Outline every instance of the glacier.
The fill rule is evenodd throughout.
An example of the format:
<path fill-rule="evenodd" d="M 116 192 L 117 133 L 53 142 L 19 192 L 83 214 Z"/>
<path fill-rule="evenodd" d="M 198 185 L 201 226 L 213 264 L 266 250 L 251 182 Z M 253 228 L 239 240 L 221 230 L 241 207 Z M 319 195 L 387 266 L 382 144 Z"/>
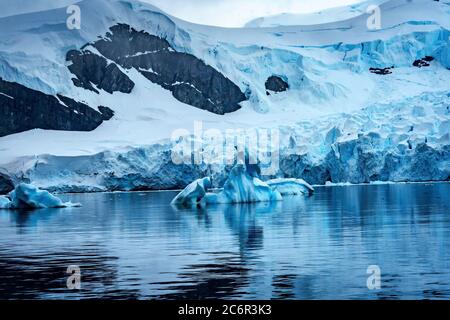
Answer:
<path fill-rule="evenodd" d="M 286 178 L 303 179 L 314 185 L 323 185 L 327 183 L 368 183 L 377 181 L 408 182 L 433 181 L 448 181 L 450 176 L 450 97 L 448 93 L 442 92 L 417 96 L 388 103 L 375 103 L 356 113 L 334 115 L 313 121 L 304 121 L 295 127 L 282 127 L 280 134 L 280 159 L 278 171 L 265 179 Z M 225 164 L 174 164 L 171 155 L 174 145 L 172 141 L 166 140 L 154 145 L 114 149 L 92 155 L 70 156 L 44 155 L 19 157 L 4 165 L 4 174 L 8 174 L 14 182 L 31 182 L 40 188 L 55 192 L 80 192 L 125 191 L 181 189 L 193 181 L 208 176 L 212 176 L 211 185 L 215 188 L 222 188 L 232 167 Z M 204 145 L 200 152 L 208 152 L 208 145 Z"/>
<path fill-rule="evenodd" d="M 449 3 L 420 0 L 411 2 L 400 0 L 365 2 L 379 4 L 382 14 L 382 29 L 369 31 L 366 25 L 367 15 L 363 5 L 328 12 L 325 21 L 313 19 L 304 25 L 276 23 L 277 27 L 251 26 L 245 28 L 229 29 L 197 25 L 173 17 L 152 6 L 137 1 L 87 0 L 78 2 L 84 14 L 82 30 L 69 31 L 65 28 L 66 8 L 0 18 L 0 77 L 49 94 L 63 94 L 93 106 L 106 105 L 114 111 L 114 118 L 91 132 L 69 132 L 46 130 L 33 130 L 0 138 L 0 171 L 16 184 L 29 183 L 51 192 L 82 192 L 180 189 L 196 180 L 211 177 L 211 188 L 223 188 L 233 164 L 174 164 L 170 156 L 175 143 L 169 139 L 174 130 L 192 127 L 195 121 L 201 121 L 205 127 L 219 130 L 256 128 L 260 130 L 277 128 L 280 132 L 279 152 L 279 167 L 273 174 L 262 178 L 267 183 L 274 179 L 303 179 L 314 185 L 333 183 L 369 183 L 377 181 L 405 182 L 450 180 L 450 84 L 448 80 L 450 64 L 449 39 L 450 34 Z M 238 111 L 222 116 L 195 109 L 173 98 L 171 93 L 152 83 L 135 70 L 124 71 L 136 85 L 130 94 L 100 90 L 98 95 L 72 85 L 65 59 L 67 51 L 95 41 L 112 26 L 111 18 L 118 17 L 126 24 L 164 38 L 178 51 L 194 55 L 219 71 L 239 86 L 248 98 Z M 267 96 L 265 82 L 270 76 L 279 76 L 289 84 L 289 90 Z M 435 57 L 429 67 L 415 68 L 413 62 L 426 56 Z M 392 67 L 392 74 L 380 75 L 369 73 L 370 68 Z M 202 153 L 211 147 L 205 137 L 202 148 L 193 152 Z M 301 187 L 297 192 L 308 192 Z"/>
<path fill-rule="evenodd" d="M 64 203 L 61 199 L 44 190 L 40 190 L 36 187 L 32 185 L 28 184 L 21 183 L 7 196 L 0 196 L 0 209 L 27 209 L 50 208 L 79 207 L 82 204 L 76 204 L 69 202 Z"/>

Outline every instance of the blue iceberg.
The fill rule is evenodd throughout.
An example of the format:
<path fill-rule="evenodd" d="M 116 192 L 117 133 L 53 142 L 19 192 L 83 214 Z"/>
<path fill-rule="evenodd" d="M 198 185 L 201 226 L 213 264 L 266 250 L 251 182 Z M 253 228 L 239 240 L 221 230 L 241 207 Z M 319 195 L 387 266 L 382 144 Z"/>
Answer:
<path fill-rule="evenodd" d="M 206 193 L 206 204 L 227 203 L 242 203 L 265 202 L 282 201 L 282 196 L 278 191 L 273 189 L 267 184 L 254 175 L 252 167 L 247 167 L 242 164 L 237 164 L 231 171 L 225 183 L 222 191 L 218 193 Z"/>
<path fill-rule="evenodd" d="M 266 182 L 272 189 L 279 191 L 282 196 L 293 195 L 313 195 L 314 189 L 312 186 L 302 179 L 290 178 L 292 179 L 276 179 L 270 180 Z"/>
<path fill-rule="evenodd" d="M 252 165 L 237 164 L 230 172 L 227 179 L 224 184 L 223 189 L 219 192 L 208 192 L 208 188 L 212 185 L 210 177 L 197 180 L 188 185 L 183 191 L 176 196 L 172 202 L 172 205 L 189 207 L 198 206 L 202 206 L 210 204 L 245 203 L 266 202 L 273 202 L 283 200 L 283 195 L 311 195 L 314 190 L 308 183 L 301 179 L 274 179 L 264 183 L 258 176 L 258 171 Z"/>
<path fill-rule="evenodd" d="M 172 205 L 191 207 L 189 206 L 194 206 L 201 203 L 204 199 L 207 192 L 207 189 L 211 187 L 211 179 L 208 177 L 199 179 L 191 183 L 180 193 L 172 200 Z"/>
<path fill-rule="evenodd" d="M 48 192 L 43 190 L 41 190 L 34 186 L 29 184 L 22 183 L 17 186 L 8 196 L 0 196 L 0 209 L 27 209 L 50 208 L 77 207 L 82 205 L 76 204 L 69 202 L 64 203 L 62 200 Z"/>

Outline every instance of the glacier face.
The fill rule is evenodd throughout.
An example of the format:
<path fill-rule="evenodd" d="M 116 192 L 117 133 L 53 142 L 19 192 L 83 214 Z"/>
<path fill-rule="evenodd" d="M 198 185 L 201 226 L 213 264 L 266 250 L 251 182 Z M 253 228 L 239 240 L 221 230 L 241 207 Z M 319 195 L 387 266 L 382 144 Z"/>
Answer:
<path fill-rule="evenodd" d="M 363 183 L 382 181 L 408 182 L 417 181 L 448 181 L 450 176 L 450 95 L 446 92 L 425 94 L 395 102 L 371 105 L 354 114 L 341 114 L 310 122 L 304 121 L 297 126 L 282 128 L 279 168 L 274 176 L 265 178 L 302 178 L 311 184 L 340 183 L 346 182 Z M 4 166 L 16 181 L 31 181 L 39 187 L 57 192 L 113 191 L 181 189 L 193 181 L 211 175 L 213 187 L 222 187 L 232 166 L 220 164 L 174 164 L 172 158 L 173 142 L 167 141 L 154 145 L 128 148 L 124 150 L 112 150 L 88 156 L 61 156 L 45 155 L 19 158 Z M 203 152 L 208 152 L 208 146 L 204 145 Z"/>
<path fill-rule="evenodd" d="M 0 168 L 17 183 L 31 182 L 42 188 L 58 192 L 179 189 L 204 176 L 212 176 L 214 187 L 222 187 L 232 166 L 224 165 L 189 164 L 175 165 L 170 157 L 173 143 L 168 140 L 174 130 L 189 127 L 196 121 L 202 121 L 206 126 L 224 131 L 230 128 L 278 128 L 281 134 L 279 150 L 280 158 L 278 171 L 267 178 L 302 178 L 313 184 L 384 181 L 445 181 L 449 179 L 449 76 L 450 58 L 449 43 L 449 3 L 421 0 L 410 2 L 401 0 L 381 1 L 383 28 L 379 30 L 367 30 L 365 11 L 340 20 L 337 16 L 325 23 L 269 28 L 223 29 L 191 24 L 169 16 L 154 7 L 135 1 L 90 0 L 78 3 L 84 13 L 82 31 L 70 31 L 65 28 L 66 13 L 64 8 L 21 16 L 0 19 L 0 77 L 52 95 L 60 93 L 92 106 L 105 105 L 114 110 L 114 118 L 90 133 L 35 130 L 0 138 Z M 194 56 L 216 69 L 239 87 L 249 101 L 240 102 L 241 109 L 226 115 L 211 115 L 180 102 L 160 87 L 152 84 L 137 70 L 121 70 L 135 84 L 134 88 L 111 93 L 99 89 L 99 94 L 74 86 L 65 60 L 67 51 L 95 41 L 117 22 L 110 19 L 119 15 L 121 22 L 164 39 L 178 52 Z M 276 75 L 285 81 L 289 89 L 278 94 L 266 95 L 266 80 Z M 426 56 L 435 57 L 429 67 L 415 68 L 413 62 Z M 391 68 L 392 74 L 382 75 L 369 73 L 370 68 Z"/>

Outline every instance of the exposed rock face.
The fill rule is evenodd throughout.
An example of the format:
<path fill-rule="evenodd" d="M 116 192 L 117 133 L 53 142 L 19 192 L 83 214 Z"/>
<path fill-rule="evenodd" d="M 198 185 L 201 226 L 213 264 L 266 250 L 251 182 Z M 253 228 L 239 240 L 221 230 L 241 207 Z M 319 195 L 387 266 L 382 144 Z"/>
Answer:
<path fill-rule="evenodd" d="M 13 182 L 10 177 L 7 176 L 7 175 L 0 172 L 0 195 L 2 194 L 6 194 L 13 190 L 14 189 L 14 185 Z"/>
<path fill-rule="evenodd" d="M 213 68 L 191 54 L 176 52 L 165 39 L 147 33 L 143 31 L 137 31 L 124 23 L 111 27 L 105 38 L 86 46 L 83 51 L 68 52 L 68 60 L 73 61 L 74 65 L 70 66 L 71 72 L 78 74 L 78 79 L 73 82 L 77 85 L 82 86 L 90 90 L 89 81 L 97 84 L 99 88 L 107 88 L 112 91 L 118 91 L 129 88 L 127 81 L 115 70 L 106 70 L 112 65 L 105 67 L 101 57 L 89 51 L 89 46 L 94 47 L 101 55 L 127 69 L 134 68 L 140 72 L 149 80 L 172 92 L 173 96 L 180 101 L 198 108 L 218 114 L 230 113 L 240 109 L 239 103 L 247 99 L 237 85 Z M 118 80 L 114 79 L 115 74 L 122 78 Z M 102 66 L 96 67 L 97 60 Z"/>
<path fill-rule="evenodd" d="M 267 80 L 265 84 L 266 90 L 272 91 L 275 92 L 283 92 L 289 89 L 289 84 L 284 80 L 281 77 L 272 75 Z"/>
<path fill-rule="evenodd" d="M 121 71 L 115 63 L 108 63 L 106 59 L 87 50 L 81 51 L 72 50 L 67 53 L 66 60 L 73 63 L 67 68 L 77 77 L 72 79 L 74 85 L 80 87 L 99 93 L 98 89 L 102 89 L 109 93 L 112 93 L 118 91 L 125 93 L 130 93 L 134 87 L 134 82 L 130 80 L 128 76 Z M 97 89 L 92 85 L 92 84 L 96 85 Z"/>
<path fill-rule="evenodd" d="M 0 137 L 29 130 L 38 128 L 42 129 L 74 131 L 91 131 L 95 129 L 104 121 L 105 115 L 91 108 L 87 105 L 61 95 L 55 96 L 48 95 L 13 82 L 8 82 L 0 78 Z"/>
<path fill-rule="evenodd" d="M 390 66 L 392 67 L 380 68 L 371 68 L 368 70 L 372 73 L 382 75 L 392 74 L 392 69 L 394 69 L 394 66 Z"/>
<path fill-rule="evenodd" d="M 103 106 L 99 106 L 98 108 L 102 115 L 103 120 L 106 121 L 110 120 L 114 115 L 114 111 L 107 107 Z"/>
<path fill-rule="evenodd" d="M 420 68 L 422 67 L 426 67 L 430 66 L 430 62 L 434 60 L 434 57 L 430 56 L 425 56 L 424 58 L 415 60 L 413 63 L 413 66 Z"/>

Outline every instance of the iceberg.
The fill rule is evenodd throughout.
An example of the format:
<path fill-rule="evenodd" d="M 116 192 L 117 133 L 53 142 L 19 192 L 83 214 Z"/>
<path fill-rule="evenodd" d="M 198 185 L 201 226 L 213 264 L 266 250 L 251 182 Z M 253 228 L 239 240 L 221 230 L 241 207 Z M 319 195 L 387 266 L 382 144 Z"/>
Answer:
<path fill-rule="evenodd" d="M 82 204 L 76 204 L 69 202 L 64 203 L 62 200 L 47 191 L 41 190 L 34 186 L 29 184 L 21 183 L 7 196 L 0 196 L 0 209 L 27 209 L 50 208 L 78 207 Z"/>
<path fill-rule="evenodd" d="M 212 186 L 211 178 L 207 177 L 202 179 L 198 179 L 190 184 L 172 200 L 172 205 L 189 207 L 198 206 L 202 206 L 210 204 L 219 204 L 269 202 L 274 202 L 283 200 L 283 195 L 311 195 L 315 190 L 305 181 L 301 179 L 276 179 L 263 182 L 258 176 L 257 172 L 252 165 L 236 164 L 230 172 L 222 190 L 218 192 L 208 192 L 208 188 Z"/>
<path fill-rule="evenodd" d="M 196 205 L 200 203 L 207 193 L 207 189 L 211 187 L 211 179 L 208 177 L 199 179 L 191 183 L 180 193 L 172 200 L 172 205 L 183 206 L 187 207 Z"/>
<path fill-rule="evenodd" d="M 4 196 L 0 196 L 0 209 L 8 209 L 10 208 L 11 200 Z"/>
<path fill-rule="evenodd" d="M 313 195 L 314 189 L 312 186 L 302 179 L 290 178 L 292 179 L 276 179 L 270 180 L 266 182 L 272 189 L 279 191 L 282 196 L 289 195 Z"/>
<path fill-rule="evenodd" d="M 229 175 L 227 180 L 226 180 L 222 191 L 218 193 L 206 193 L 206 204 L 214 204 L 218 203 L 222 204 L 229 203 L 242 203 L 265 202 L 282 201 L 282 196 L 278 191 L 273 189 L 266 183 L 262 181 L 257 177 L 253 175 L 253 166 L 246 166 L 242 164 L 234 166 Z"/>

